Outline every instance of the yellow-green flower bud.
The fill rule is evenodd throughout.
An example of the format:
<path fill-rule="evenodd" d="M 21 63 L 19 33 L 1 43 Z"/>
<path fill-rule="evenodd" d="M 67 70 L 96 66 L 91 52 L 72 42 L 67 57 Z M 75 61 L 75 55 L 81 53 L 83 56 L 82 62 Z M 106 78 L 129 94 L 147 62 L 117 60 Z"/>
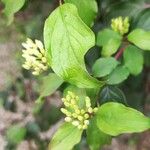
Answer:
<path fill-rule="evenodd" d="M 65 98 L 62 98 L 62 100 L 64 104 L 65 108 L 61 108 L 61 111 L 66 115 L 65 120 L 67 122 L 71 122 L 73 125 L 78 127 L 78 129 L 87 129 L 87 128 L 89 124 L 89 120 L 94 114 L 97 110 L 97 108 L 92 108 L 91 105 L 90 99 L 89 97 L 85 97 L 84 101 L 83 106 L 80 106 L 79 97 L 77 96 L 72 92 L 68 91 L 68 92 Z"/>
<path fill-rule="evenodd" d="M 84 123 L 85 125 L 89 125 L 89 120 L 85 120 Z"/>
<path fill-rule="evenodd" d="M 92 107 L 89 107 L 88 110 L 89 113 L 93 113 L 93 111 Z"/>
<path fill-rule="evenodd" d="M 64 102 L 64 105 L 67 107 L 71 106 L 70 105 L 70 103 L 66 102 Z"/>
<path fill-rule="evenodd" d="M 74 121 L 71 123 L 75 126 L 78 126 L 79 125 L 79 121 Z"/>
<path fill-rule="evenodd" d="M 128 32 L 130 24 L 129 23 L 129 17 L 125 17 L 123 20 L 123 17 L 119 16 L 121 17 L 116 18 L 111 20 L 111 26 L 113 30 L 121 34 L 122 35 L 123 35 Z"/>
<path fill-rule="evenodd" d="M 87 107 L 91 107 L 91 105 L 90 98 L 88 97 L 85 98 L 86 106 Z"/>
<path fill-rule="evenodd" d="M 79 109 L 75 109 L 75 113 L 79 115 L 80 114 L 80 110 Z"/>
<path fill-rule="evenodd" d="M 66 117 L 65 120 L 67 122 L 71 122 L 72 121 L 71 117 Z"/>
<path fill-rule="evenodd" d="M 77 118 L 79 116 L 75 113 L 74 113 L 71 115 L 75 118 Z"/>
<path fill-rule="evenodd" d="M 84 119 L 83 116 L 79 116 L 77 117 L 79 121 L 82 121 Z"/>
<path fill-rule="evenodd" d="M 86 113 L 84 116 L 85 119 L 88 119 L 90 117 L 89 114 Z"/>
<path fill-rule="evenodd" d="M 82 128 L 83 129 L 87 129 L 88 126 L 87 125 L 83 125 Z"/>
<path fill-rule="evenodd" d="M 46 56 L 46 50 L 45 52 L 44 47 L 41 41 L 37 40 L 35 40 L 35 44 L 31 39 L 28 38 L 26 42 L 27 43 L 22 43 L 22 45 L 25 49 L 22 50 L 23 54 L 22 55 L 25 59 L 25 63 L 21 66 L 24 68 L 28 70 L 30 69 L 34 70 L 32 72 L 33 75 L 38 75 L 42 72 L 47 70 L 48 68 L 48 62 Z M 26 65 L 29 64 L 31 65 Z"/>

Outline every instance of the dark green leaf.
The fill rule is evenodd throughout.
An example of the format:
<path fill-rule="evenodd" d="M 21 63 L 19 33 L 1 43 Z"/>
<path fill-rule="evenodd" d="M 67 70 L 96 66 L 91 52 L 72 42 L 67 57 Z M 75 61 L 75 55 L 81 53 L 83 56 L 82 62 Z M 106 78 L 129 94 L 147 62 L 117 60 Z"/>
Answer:
<path fill-rule="evenodd" d="M 122 82 L 127 79 L 128 75 L 129 77 L 129 72 L 127 68 L 124 66 L 120 66 L 116 67 L 113 71 L 108 77 L 108 82 L 107 83 L 111 85 L 116 84 L 118 84 Z"/>
<path fill-rule="evenodd" d="M 144 50 L 150 50 L 150 30 L 149 32 L 145 31 L 142 29 L 136 29 L 132 31 L 128 36 L 128 40 L 133 43 L 140 48 Z"/>
<path fill-rule="evenodd" d="M 137 28 L 141 28 L 145 30 L 150 30 L 150 9 L 149 8 L 144 10 L 137 16 L 136 20 L 138 21 L 135 21 L 135 27 Z"/>
<path fill-rule="evenodd" d="M 100 99 L 99 97 L 100 101 L 100 105 L 101 104 L 112 101 L 115 102 L 123 103 L 123 104 L 127 105 L 126 97 L 125 96 L 123 92 L 118 88 L 114 86 L 107 86 L 103 88 L 100 94 Z"/>
<path fill-rule="evenodd" d="M 97 119 L 96 116 L 90 120 L 90 123 L 87 130 L 87 143 L 89 144 L 90 150 L 98 150 L 104 146 L 106 144 L 110 144 L 111 140 L 111 136 L 104 133 L 97 127 L 96 120 Z"/>
<path fill-rule="evenodd" d="M 113 136 L 116 136 L 123 133 L 130 133 L 141 132 L 146 130 L 150 128 L 150 119 L 142 114 L 142 113 L 136 110 L 118 103 L 110 102 L 109 103 L 103 104 L 99 109 L 97 113 L 98 117 L 97 120 L 97 124 L 100 130 L 101 130 L 104 132 Z"/>
<path fill-rule="evenodd" d="M 50 61 L 51 66 L 55 73 L 61 77 L 65 80 L 81 88 L 96 88 L 100 87 L 104 84 L 103 83 L 90 76 L 86 70 L 85 64 L 84 61 L 84 56 L 87 51 L 93 46 L 95 45 L 95 38 L 94 34 L 83 22 L 78 15 L 77 8 L 72 4 L 67 3 L 60 6 L 55 10 L 52 13 L 48 18 L 45 23 L 44 32 L 44 39 L 46 50 L 48 50 L 48 54 L 51 59 L 51 63 Z"/>
<path fill-rule="evenodd" d="M 97 14 L 98 10 L 98 8 L 96 0 L 65 0 L 65 2 L 75 4 L 78 9 L 79 15 L 84 22 L 89 26 L 92 26 L 95 18 Z"/>
<path fill-rule="evenodd" d="M 8 20 L 8 24 L 10 24 L 13 20 L 14 14 L 21 9 L 25 2 L 25 0 L 2 0 L 2 1 L 5 5 L 4 11 L 3 11 L 6 16 Z"/>
<path fill-rule="evenodd" d="M 115 53 L 118 49 L 121 43 L 122 38 L 120 34 L 112 30 L 108 29 L 104 29 L 104 30 L 98 32 L 97 38 L 97 42 L 95 43 L 99 46 L 100 46 L 104 47 L 102 49 L 102 55 L 105 56 L 110 56 Z"/>
<path fill-rule="evenodd" d="M 147 67 L 150 66 L 150 53 L 148 51 L 144 53 L 144 62 Z"/>
<path fill-rule="evenodd" d="M 54 136 L 51 141 L 49 145 L 49 150 L 71 150 L 76 144 L 80 142 L 81 138 L 82 130 L 80 130 L 76 127 L 69 123 L 64 123 L 58 130 L 54 135 Z"/>
<path fill-rule="evenodd" d="M 103 77 L 109 74 L 113 71 L 114 67 L 115 69 L 116 67 L 119 63 L 117 60 L 112 57 L 107 57 L 109 58 L 101 58 L 97 60 L 96 61 L 94 65 L 93 66 L 92 70 L 95 77 Z"/>
<path fill-rule="evenodd" d="M 131 74 L 135 75 L 139 74 L 142 70 L 143 66 L 143 55 L 140 49 L 134 46 L 130 45 L 125 49 L 125 50 L 123 54 L 125 66 L 128 68 Z"/>
<path fill-rule="evenodd" d="M 128 0 L 124 1 L 116 1 L 110 4 L 106 12 L 106 16 L 104 16 L 110 24 L 110 19 L 120 16 L 124 16 L 125 17 L 127 16 L 132 17 L 136 17 L 136 15 L 138 15 L 144 8 L 144 4 L 145 4 L 143 0 Z"/>

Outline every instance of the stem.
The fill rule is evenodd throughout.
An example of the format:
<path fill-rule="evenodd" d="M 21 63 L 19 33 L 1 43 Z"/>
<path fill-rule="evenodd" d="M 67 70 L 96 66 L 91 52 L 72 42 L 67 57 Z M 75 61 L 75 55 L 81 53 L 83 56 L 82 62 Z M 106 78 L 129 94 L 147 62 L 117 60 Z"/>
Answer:
<path fill-rule="evenodd" d="M 117 60 L 121 57 L 126 47 L 124 47 L 120 48 L 120 49 L 117 53 L 114 58 Z"/>

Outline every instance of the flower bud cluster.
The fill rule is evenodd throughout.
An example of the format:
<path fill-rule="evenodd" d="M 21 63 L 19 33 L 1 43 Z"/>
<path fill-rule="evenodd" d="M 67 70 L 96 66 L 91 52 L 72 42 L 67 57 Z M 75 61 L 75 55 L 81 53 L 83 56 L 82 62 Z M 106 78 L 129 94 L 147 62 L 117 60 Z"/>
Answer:
<path fill-rule="evenodd" d="M 25 49 L 22 50 L 23 52 L 22 56 L 25 58 L 25 63 L 21 66 L 24 66 L 22 67 L 28 70 L 32 69 L 33 70 L 32 74 L 34 75 L 38 75 L 42 72 L 47 70 L 48 68 L 48 64 L 46 56 L 46 52 L 43 45 L 41 41 L 37 40 L 35 40 L 35 44 L 31 39 L 28 38 L 26 42 L 27 43 L 22 43 L 22 45 Z"/>
<path fill-rule="evenodd" d="M 123 17 L 119 16 L 121 17 L 116 18 L 111 20 L 111 26 L 113 30 L 121 34 L 122 35 L 123 35 L 128 32 L 130 24 L 129 23 L 129 17 L 125 17 L 123 20 Z"/>
<path fill-rule="evenodd" d="M 91 105 L 90 99 L 89 97 L 85 97 L 84 102 L 85 103 L 81 106 L 80 100 L 79 97 L 72 92 L 68 91 L 67 95 L 64 99 L 63 97 L 62 100 L 64 104 L 65 108 L 61 108 L 62 113 L 64 113 L 66 115 L 65 120 L 66 122 L 70 122 L 75 126 L 76 126 L 80 129 L 87 129 L 89 123 L 89 119 L 94 115 L 95 112 L 96 114 L 97 108 L 98 107 L 92 108 Z"/>

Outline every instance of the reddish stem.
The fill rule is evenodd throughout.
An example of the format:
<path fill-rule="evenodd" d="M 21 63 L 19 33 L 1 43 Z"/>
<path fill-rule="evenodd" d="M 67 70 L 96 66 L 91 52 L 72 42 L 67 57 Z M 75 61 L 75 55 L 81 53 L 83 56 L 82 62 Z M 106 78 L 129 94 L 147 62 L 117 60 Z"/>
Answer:
<path fill-rule="evenodd" d="M 114 58 L 117 60 L 121 57 L 126 47 L 124 47 L 120 48 L 120 49 L 117 53 Z"/>

